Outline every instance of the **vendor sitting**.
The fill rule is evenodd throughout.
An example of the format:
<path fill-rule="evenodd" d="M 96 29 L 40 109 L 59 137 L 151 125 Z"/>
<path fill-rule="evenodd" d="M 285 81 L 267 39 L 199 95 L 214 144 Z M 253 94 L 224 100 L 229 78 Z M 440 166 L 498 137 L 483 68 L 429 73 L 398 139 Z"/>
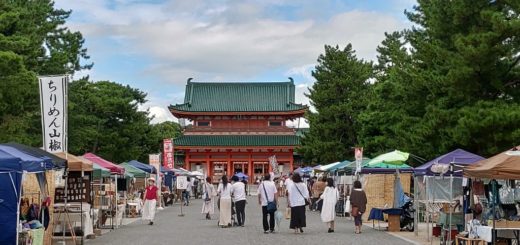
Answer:
<path fill-rule="evenodd" d="M 165 206 L 172 205 L 173 205 L 174 195 L 170 193 L 169 188 L 164 185 L 162 185 L 161 190 L 162 195 L 164 204 Z"/>

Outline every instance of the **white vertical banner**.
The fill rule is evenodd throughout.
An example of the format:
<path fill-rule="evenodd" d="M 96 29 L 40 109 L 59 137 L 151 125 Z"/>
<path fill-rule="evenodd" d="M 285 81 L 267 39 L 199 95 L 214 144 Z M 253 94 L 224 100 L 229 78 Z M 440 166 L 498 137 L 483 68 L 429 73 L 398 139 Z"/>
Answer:
<path fill-rule="evenodd" d="M 59 152 L 67 152 L 67 102 L 67 90 L 69 79 L 69 75 L 63 75 L 59 76 L 39 76 L 40 99 L 42 122 L 42 126 L 43 144 L 46 151 L 54 153 Z"/>
<path fill-rule="evenodd" d="M 156 182 L 155 180 L 156 187 L 158 188 L 158 192 L 157 194 L 159 198 L 160 196 L 160 200 L 162 200 L 161 195 L 161 188 L 162 184 L 161 183 L 161 179 L 160 174 L 161 176 L 160 167 L 161 163 L 160 161 L 161 155 L 159 154 L 149 154 L 149 164 L 154 167 L 156 168 L 157 173 L 155 176 L 151 175 L 152 178 L 155 178 Z M 160 202 L 157 202 L 157 206 L 161 207 L 161 205 L 162 201 L 158 201 Z"/>
<path fill-rule="evenodd" d="M 160 154 L 149 154 L 149 164 L 154 167 L 155 167 L 157 171 L 157 175 L 151 177 L 155 177 L 157 181 L 157 178 L 160 174 Z"/>
<path fill-rule="evenodd" d="M 361 171 L 363 155 L 363 148 L 361 147 L 357 147 L 355 148 L 355 152 L 356 170 L 356 174 L 359 174 Z"/>
<path fill-rule="evenodd" d="M 269 157 L 269 161 L 274 174 L 277 175 L 279 174 L 279 170 L 278 163 L 276 157 L 276 155 L 272 155 L 274 156 Z"/>

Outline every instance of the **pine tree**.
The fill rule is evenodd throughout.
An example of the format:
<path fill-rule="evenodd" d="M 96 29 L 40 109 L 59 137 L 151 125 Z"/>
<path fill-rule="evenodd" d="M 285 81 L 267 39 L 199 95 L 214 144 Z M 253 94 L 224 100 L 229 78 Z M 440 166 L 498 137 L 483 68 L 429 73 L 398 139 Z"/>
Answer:
<path fill-rule="evenodd" d="M 316 68 L 312 74 L 316 81 L 307 95 L 316 111 L 307 113 L 307 118 L 311 126 L 310 131 L 305 134 L 300 150 L 306 158 L 315 163 L 328 163 L 346 159 L 354 153 L 351 148 L 358 144 L 356 135 L 359 128 L 358 113 L 366 108 L 366 97 L 370 86 L 369 79 L 373 77 L 372 63 L 357 58 L 353 49 L 349 43 L 343 50 L 337 46 L 325 46 L 325 53 L 319 56 Z"/>

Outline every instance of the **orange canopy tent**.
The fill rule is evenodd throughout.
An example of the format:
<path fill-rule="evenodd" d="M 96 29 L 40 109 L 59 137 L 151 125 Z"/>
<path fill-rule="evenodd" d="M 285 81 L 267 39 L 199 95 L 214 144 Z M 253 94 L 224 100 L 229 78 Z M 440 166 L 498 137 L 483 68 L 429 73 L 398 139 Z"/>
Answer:
<path fill-rule="evenodd" d="M 477 178 L 498 179 L 520 179 L 520 145 L 510 150 L 501 153 L 490 158 L 479 161 L 472 165 L 470 165 L 464 169 L 464 176 Z"/>

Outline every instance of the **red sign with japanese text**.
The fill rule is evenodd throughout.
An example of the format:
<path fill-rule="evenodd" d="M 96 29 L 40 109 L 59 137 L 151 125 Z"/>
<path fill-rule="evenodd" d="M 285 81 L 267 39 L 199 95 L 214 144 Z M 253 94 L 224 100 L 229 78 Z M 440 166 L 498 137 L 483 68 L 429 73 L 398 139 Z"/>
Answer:
<path fill-rule="evenodd" d="M 163 166 L 173 169 L 174 167 L 174 160 L 173 147 L 173 143 L 172 139 L 164 139 L 163 142 Z"/>

